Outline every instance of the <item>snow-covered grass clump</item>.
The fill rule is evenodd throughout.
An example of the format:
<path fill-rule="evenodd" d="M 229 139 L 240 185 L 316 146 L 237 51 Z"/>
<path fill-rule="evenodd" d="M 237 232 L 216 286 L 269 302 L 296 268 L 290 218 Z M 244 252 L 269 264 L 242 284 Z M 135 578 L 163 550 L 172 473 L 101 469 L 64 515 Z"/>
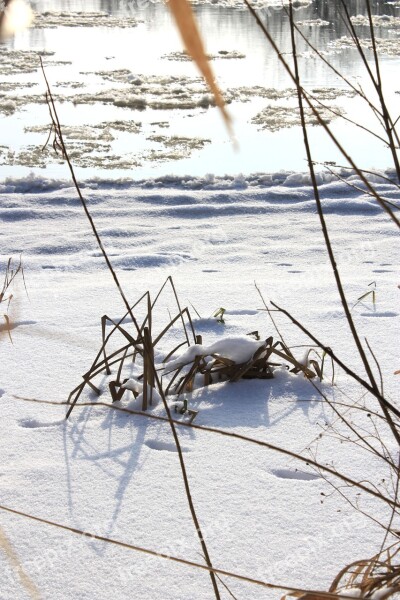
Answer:
<path fill-rule="evenodd" d="M 257 350 L 264 345 L 263 341 L 258 342 L 246 336 L 237 336 L 233 337 L 227 337 L 219 340 L 207 346 L 199 344 L 192 345 L 183 353 L 174 359 L 166 362 L 166 370 L 172 370 L 190 363 L 198 356 L 203 357 L 217 355 L 230 360 L 237 364 L 244 363 L 251 359 Z"/>

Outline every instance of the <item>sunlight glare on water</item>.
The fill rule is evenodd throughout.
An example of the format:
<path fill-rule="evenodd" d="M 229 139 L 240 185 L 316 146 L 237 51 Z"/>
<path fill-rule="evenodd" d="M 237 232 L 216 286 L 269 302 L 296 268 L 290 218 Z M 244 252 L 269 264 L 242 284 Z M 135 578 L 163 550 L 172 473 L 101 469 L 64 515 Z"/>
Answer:
<path fill-rule="evenodd" d="M 42 0 L 30 3 L 37 16 L 32 28 L 18 34 L 4 46 L 10 54 L 3 54 L 2 81 L 7 86 L 0 100 L 0 115 L 2 138 L 0 149 L 0 176 L 23 175 L 33 171 L 54 177 L 67 176 L 65 165 L 49 151 L 39 151 L 46 139 L 49 120 L 47 108 L 43 102 L 44 83 L 39 68 L 39 53 L 45 52 L 44 62 L 73 160 L 80 177 L 152 177 L 165 174 L 248 173 L 259 171 L 307 170 L 301 132 L 296 124 L 295 99 L 290 81 L 251 15 L 243 7 L 204 3 L 194 6 L 216 76 L 229 104 L 239 149 L 234 150 L 217 110 L 209 105 L 209 96 L 192 62 L 182 59 L 182 44 L 167 7 L 161 3 L 95 0 L 87 2 Z M 363 67 L 354 49 L 342 47 L 338 40 L 348 33 L 338 17 L 338 2 L 315 1 L 296 10 L 296 19 L 307 38 L 347 77 L 354 81 L 364 81 Z M 320 101 L 370 126 L 371 115 L 360 100 L 349 97 L 344 84 L 299 40 L 298 49 L 303 86 L 315 92 Z M 390 159 L 381 142 L 337 117 L 331 125 L 361 166 L 383 168 L 390 166 Z M 274 6 L 260 12 L 286 59 L 290 61 L 290 32 L 285 11 Z M 309 128 L 316 160 L 344 162 L 320 126 Z M 398 55 L 382 56 L 382 69 L 388 95 L 398 103 L 396 71 L 399 65 Z M 385 39 L 392 38 L 400 42 L 400 28 L 379 27 L 376 34 Z M 399 8 L 379 1 L 375 8 L 376 14 L 400 15 Z M 363 5 L 355 0 L 349 4 L 352 15 L 361 12 Z M 72 23 L 59 13 L 78 13 Z M 8 61 L 17 65 L 14 70 L 4 70 Z M 366 38 L 365 26 L 358 32 Z"/>

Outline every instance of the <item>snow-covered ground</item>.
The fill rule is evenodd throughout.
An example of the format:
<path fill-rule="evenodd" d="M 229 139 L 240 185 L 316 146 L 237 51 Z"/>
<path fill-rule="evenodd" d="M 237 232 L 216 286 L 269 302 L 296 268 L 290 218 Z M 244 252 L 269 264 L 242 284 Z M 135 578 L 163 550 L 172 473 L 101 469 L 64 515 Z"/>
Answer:
<path fill-rule="evenodd" d="M 92 362 L 101 344 L 101 315 L 119 319 L 125 311 L 70 182 L 31 177 L 3 181 L 0 186 L 1 263 L 22 253 L 28 297 L 20 279 L 10 306 L 12 345 L 4 329 L 1 336 L 0 406 L 2 423 L 0 481 L 1 505 L 88 532 L 203 564 L 200 545 L 189 512 L 176 451 L 168 423 L 96 406 L 96 401 L 110 402 L 106 376 L 95 379 L 104 393 L 99 399 L 89 390 L 78 400 L 95 404 L 75 408 L 68 422 L 64 420 L 65 406 L 36 401 L 64 402 Z M 188 306 L 204 345 L 258 330 L 262 339 L 277 335 L 254 285 L 255 281 L 265 297 L 290 311 L 359 373 L 363 373 L 338 300 L 307 175 L 280 172 L 242 177 L 166 177 L 138 182 L 88 180 L 81 189 L 127 296 L 133 303 L 148 289 L 154 296 L 169 274 L 173 277 L 183 307 Z M 341 567 L 378 551 L 385 529 L 347 503 L 324 478 L 323 473 L 288 457 L 245 441 L 181 427 L 179 433 L 193 498 L 214 567 L 276 584 L 327 589 Z M 206 600 L 214 597 L 208 573 L 2 512 L 0 535 L 1 598 L 92 599 Z M 353 479 L 372 481 L 383 491 L 392 484 L 385 463 L 354 443 L 346 443 L 340 435 L 348 435 L 332 410 L 306 379 L 280 368 L 272 380 L 246 380 L 197 388 L 188 398 L 190 407 L 198 411 L 195 423 L 265 441 L 333 466 Z M 327 175 L 320 175 L 321 193 L 337 259 L 351 305 L 376 282 L 376 306 L 368 295 L 352 312 L 361 335 L 367 337 L 382 368 L 387 398 L 395 400 L 399 329 L 397 229 L 370 197 Z M 372 411 L 378 406 L 339 370 L 331 387 L 328 364 L 324 383 L 318 385 L 330 399 L 346 404 L 364 400 Z M 367 514 L 386 525 L 391 512 L 384 503 L 350 489 L 339 488 Z M 279 598 L 285 593 L 222 577 L 237 599 Z M 164 326 L 177 311 L 171 291 L 166 291 L 155 308 L 156 326 Z M 273 313 L 288 345 L 307 345 L 307 340 L 284 316 Z M 184 338 L 178 325 L 156 352 L 158 367 L 167 353 Z M 341 407 L 360 429 L 373 427 L 365 414 Z M 400 197 L 396 187 L 375 180 L 381 194 L 395 202 Z M 396 458 L 398 452 L 388 430 L 379 426 L 389 452 Z M 120 404 L 140 411 L 141 404 L 127 391 Z M 221 307 L 225 308 L 224 325 L 211 316 Z M 164 415 L 160 402 L 149 412 Z M 221 598 L 232 597 L 220 583 Z M 301 360 L 305 347 L 292 350 Z"/>
<path fill-rule="evenodd" d="M 200 343 L 187 349 L 179 320 L 155 347 L 155 363 L 166 382 L 170 371 L 199 355 L 218 354 L 242 364 L 270 337 L 283 339 L 300 362 L 305 362 L 311 341 L 281 313 L 273 312 L 276 329 L 259 294 L 290 312 L 359 375 L 366 377 L 341 307 L 324 243 L 309 176 L 305 173 L 304 151 L 294 91 L 254 21 L 237 0 L 197 0 L 196 10 L 212 64 L 229 106 L 240 151 L 235 150 L 205 86 L 183 52 L 169 13 L 160 2 L 38 1 L 35 26 L 0 47 L 0 286 L 9 256 L 23 261 L 26 289 L 20 273 L 10 289 L 11 302 L 0 302 L 0 574 L 0 600 L 110 600 L 210 600 L 215 597 L 207 571 L 166 560 L 163 554 L 202 565 L 206 564 L 188 506 L 177 449 L 158 393 L 146 416 L 137 414 L 141 407 L 140 365 L 126 365 L 122 376 L 131 379 L 121 400 L 112 407 L 108 383 L 118 375 L 101 373 L 93 380 L 102 396 L 86 387 L 67 422 L 65 401 L 90 367 L 102 343 L 101 317 L 121 320 L 126 310 L 90 229 L 64 162 L 50 150 L 42 152 L 50 123 L 38 61 L 43 57 L 71 156 L 93 219 L 128 300 L 133 303 L 149 290 L 153 299 L 169 276 L 173 278 L 182 307 L 188 307 Z M 204 384 L 197 376 L 193 392 L 180 397 L 196 415 L 193 428 L 177 425 L 194 505 L 212 562 L 216 568 L 282 587 L 275 590 L 223 575 L 218 583 L 222 599 L 254 600 L 282 598 L 286 587 L 327 590 L 341 567 L 378 552 L 391 516 L 389 504 L 307 463 L 311 459 L 393 499 L 398 448 L 374 398 L 326 359 L 323 382 L 289 372 L 283 358 L 274 354 L 274 378 Z M 398 406 L 400 316 L 397 229 L 356 177 L 342 170 L 338 179 L 318 164 L 318 182 L 335 255 L 356 326 L 375 354 L 368 355 L 379 382 L 375 358 L 382 372 L 385 397 Z M 331 110 L 375 129 L 365 105 L 301 43 L 298 47 L 303 84 L 325 108 L 323 115 L 360 165 L 371 170 L 388 168 L 390 157 L 382 142 L 334 115 Z M 318 3 L 295 1 L 297 24 L 329 60 L 354 82 L 367 86 L 334 2 Z M 396 118 L 398 111 L 399 4 L 379 2 L 374 8 L 385 91 Z M 279 0 L 255 2 L 286 57 L 290 51 L 290 32 Z M 153 339 L 178 311 L 173 292 L 168 283 L 153 310 Z M 318 126 L 309 128 L 314 160 L 344 162 Z M 398 206 L 400 194 L 391 170 L 368 176 L 380 195 Z M 364 48 L 371 46 L 361 3 L 350 3 Z M 174 419 L 187 424 L 188 416 L 175 411 L 176 395 L 166 396 Z M 140 323 L 145 311 L 144 302 L 134 312 Z M 97 539 L 93 535 L 124 543 L 125 547 Z M 165 356 L 183 342 L 165 365 Z M 341 422 L 338 412 L 349 422 L 352 431 Z M 122 326 L 135 335 L 127 319 Z M 303 463 L 288 453 L 302 454 Z"/>

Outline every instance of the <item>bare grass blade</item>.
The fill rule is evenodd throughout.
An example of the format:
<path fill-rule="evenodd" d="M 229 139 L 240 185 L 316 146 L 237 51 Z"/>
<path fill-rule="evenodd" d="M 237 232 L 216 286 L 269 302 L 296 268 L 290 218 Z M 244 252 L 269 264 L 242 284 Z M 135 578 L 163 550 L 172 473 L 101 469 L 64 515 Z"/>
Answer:
<path fill-rule="evenodd" d="M 231 118 L 227 111 L 225 102 L 221 92 L 217 84 L 208 58 L 205 51 L 204 46 L 194 14 L 189 0 L 169 0 L 168 3 L 185 46 L 186 50 L 195 62 L 197 66 L 204 78 L 214 97 L 216 104 L 220 110 L 224 121 L 230 135 L 233 139 L 233 134 Z"/>

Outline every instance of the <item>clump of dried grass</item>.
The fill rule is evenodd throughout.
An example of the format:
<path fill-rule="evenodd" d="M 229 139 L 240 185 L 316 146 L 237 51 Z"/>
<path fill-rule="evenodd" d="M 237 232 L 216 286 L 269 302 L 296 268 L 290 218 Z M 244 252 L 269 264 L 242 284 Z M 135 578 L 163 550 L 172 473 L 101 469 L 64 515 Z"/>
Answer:
<path fill-rule="evenodd" d="M 97 395 L 101 393 L 92 380 L 101 373 L 111 376 L 111 366 L 117 368 L 116 378 L 108 383 L 113 402 L 119 401 L 127 389 L 123 387 L 128 378 L 123 378 L 124 366 L 134 363 L 137 368 L 141 372 L 137 379 L 142 388 L 142 411 L 152 405 L 153 394 L 156 387 L 156 373 L 155 354 L 158 345 L 165 337 L 176 323 L 181 323 L 184 340 L 169 353 L 169 357 L 178 349 L 185 345 L 190 346 L 190 336 L 195 343 L 196 338 L 192 320 L 187 308 L 182 309 L 179 300 L 172 278 L 168 277 L 155 298 L 151 297 L 150 292 L 146 292 L 123 316 L 118 322 L 105 315 L 101 318 L 102 332 L 102 345 L 90 368 L 83 376 L 83 382 L 72 391 L 68 400 L 71 405 L 67 413 L 68 417 L 82 392 L 87 384 Z M 154 310 L 161 295 L 167 285 L 171 288 L 177 307 L 177 314 L 170 318 L 169 322 L 156 332 L 156 327 Z M 132 320 L 134 308 L 136 315 L 144 310 L 144 316 L 141 323 L 138 317 L 134 317 L 137 327 Z M 112 326 L 111 332 L 106 335 L 107 324 Z M 131 328 L 135 330 L 134 334 L 130 333 Z M 135 397 L 139 394 L 133 390 Z"/>
<path fill-rule="evenodd" d="M 321 367 L 316 360 L 303 362 L 296 359 L 292 352 L 281 340 L 275 341 L 271 335 L 246 362 L 236 362 L 222 353 L 201 353 L 188 363 L 176 365 L 169 373 L 174 373 L 166 389 L 167 394 L 170 390 L 179 395 L 185 392 L 192 392 L 195 380 L 199 375 L 203 380 L 205 386 L 220 381 L 236 382 L 242 379 L 273 379 L 273 369 L 288 363 L 292 366 L 290 371 L 296 374 L 301 372 L 306 377 L 311 379 L 317 376 L 322 380 L 323 372 L 323 362 Z M 271 362 L 273 357 L 281 359 L 282 363 Z M 198 344 L 202 343 L 201 336 L 195 336 Z M 181 375 L 176 383 L 174 381 Z M 314 371 L 308 366 L 313 366 Z"/>
<path fill-rule="evenodd" d="M 111 367 L 117 370 L 115 378 L 108 382 L 108 388 L 114 403 L 120 401 L 127 390 L 131 391 L 136 399 L 141 394 L 142 411 L 146 411 L 153 403 L 153 397 L 159 392 L 165 395 L 188 393 L 193 392 L 195 379 L 202 379 L 204 387 L 219 381 L 237 382 L 242 379 L 272 379 L 275 367 L 287 366 L 293 374 L 301 373 L 308 379 L 318 378 L 321 382 L 323 376 L 325 355 L 320 356 L 314 351 L 315 357 L 310 359 L 310 349 L 305 360 L 298 360 L 288 346 L 280 340 L 275 341 L 272 336 L 266 339 L 245 362 L 236 362 L 222 352 L 214 353 L 211 349 L 207 354 L 207 347 L 202 347 L 202 337 L 197 335 L 188 307 L 182 308 L 172 277 L 168 277 L 153 301 L 148 291 L 117 321 L 104 314 L 101 320 L 102 332 L 102 344 L 90 368 L 82 377 L 83 381 L 70 394 L 68 400 L 70 406 L 67 414 L 68 418 L 86 385 L 99 396 L 103 392 L 93 383 L 98 375 L 111 376 Z M 160 325 L 160 319 L 155 308 L 166 286 L 170 286 L 177 308 L 177 313 L 169 319 L 168 323 Z M 168 343 L 167 337 L 177 323 L 181 325 L 182 339 L 176 346 L 176 337 L 173 336 L 174 346 L 163 359 L 164 367 L 157 366 L 155 357 L 160 342 Z M 174 366 L 168 367 L 168 362 L 179 349 L 194 344 L 199 345 L 199 354 L 181 363 L 174 361 Z M 137 374 L 133 380 L 126 376 L 132 369 L 133 363 Z M 157 385 L 156 374 L 160 369 L 164 371 L 160 380 L 161 388 Z M 252 332 L 250 335 L 260 339 L 258 332 Z M 111 331 L 106 335 L 106 328 L 111 325 Z M 139 327 L 132 335 L 131 330 L 135 330 L 135 322 Z M 142 324 L 138 314 L 142 314 Z M 156 332 L 156 321 L 159 328 Z"/>
<path fill-rule="evenodd" d="M 384 600 L 398 595 L 400 591 L 400 548 L 397 544 L 376 555 L 369 559 L 356 561 L 342 569 L 331 585 L 330 592 L 346 595 L 355 594 L 360 598 L 375 598 L 380 600 Z"/>
<path fill-rule="evenodd" d="M 0 325 L 0 333 L 6 331 L 12 344 L 11 332 L 12 326 L 11 320 L 9 314 L 10 305 L 14 297 L 12 290 L 13 286 L 18 275 L 22 277 L 26 290 L 24 272 L 21 257 L 15 266 L 11 256 L 8 260 L 6 267 L 2 286 L 0 290 L 0 306 L 4 305 L 6 311 L 3 315 L 4 323 Z"/>

